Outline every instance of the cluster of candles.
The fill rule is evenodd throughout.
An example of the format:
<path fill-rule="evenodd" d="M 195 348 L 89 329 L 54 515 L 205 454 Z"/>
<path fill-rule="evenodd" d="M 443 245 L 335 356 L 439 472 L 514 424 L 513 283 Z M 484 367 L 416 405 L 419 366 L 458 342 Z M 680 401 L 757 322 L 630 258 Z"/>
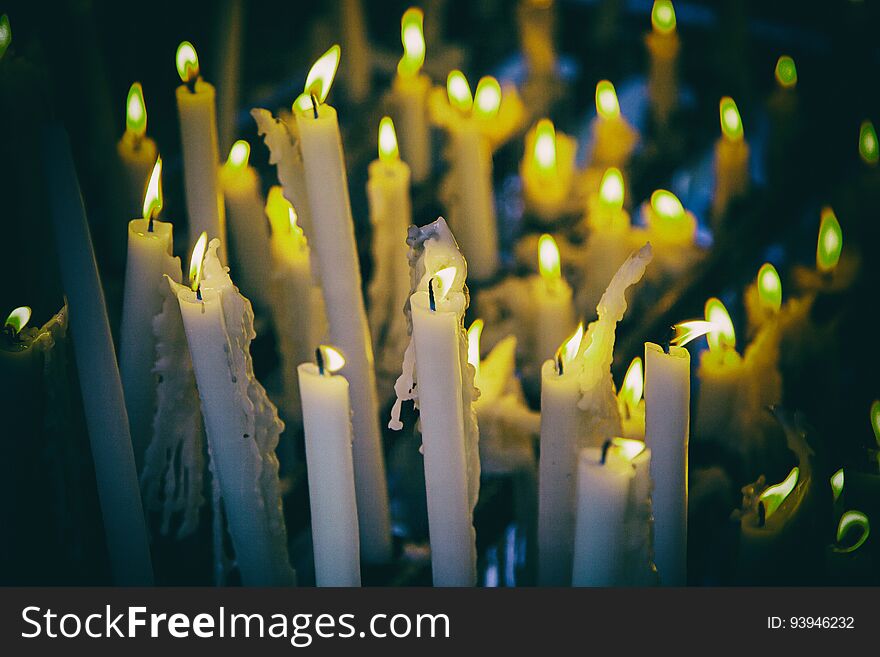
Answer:
<path fill-rule="evenodd" d="M 670 190 L 656 190 L 640 209 L 643 225 L 633 225 L 624 205 L 627 164 L 640 136 L 622 115 L 613 83 L 603 79 L 596 88 L 590 167 L 577 169 L 577 142 L 542 117 L 527 131 L 520 170 L 525 208 L 547 232 L 525 249 L 539 272 L 528 279 L 502 278 L 492 173 L 492 152 L 527 125 L 526 111 L 517 91 L 486 75 L 472 90 L 460 70 L 449 73 L 445 90 L 434 87 L 422 68 L 425 52 L 422 11 L 411 7 L 400 21 L 404 53 L 389 93 L 391 113 L 378 124 L 378 158 L 369 165 L 368 192 L 374 265 L 365 304 L 337 111 L 327 101 L 342 51 L 335 45 L 315 62 L 289 112 L 251 111 L 281 183 L 264 198 L 247 142 L 237 141 L 220 165 L 214 87 L 201 77 L 195 47 L 184 41 L 177 50 L 179 116 L 191 257 L 186 273 L 173 253 L 173 224 L 162 220 L 162 160 L 148 135 L 142 85 L 132 84 L 126 103 L 126 130 L 118 145 L 130 202 L 143 210 L 129 225 L 118 373 L 88 232 L 64 135 L 51 134 L 44 147 L 58 191 L 53 200 L 62 264 L 76 355 L 81 377 L 121 382 L 120 394 L 99 400 L 82 385 L 108 541 L 117 582 L 149 583 L 151 570 L 144 507 L 160 513 L 163 531 L 189 535 L 198 525 L 207 452 L 213 477 L 215 514 L 225 520 L 241 579 L 246 585 L 289 585 L 293 582 L 275 450 L 286 423 L 304 427 L 316 582 L 328 586 L 358 586 L 362 561 L 382 565 L 394 557 L 379 412 L 383 398 L 376 380 L 396 376 L 389 429 L 400 430 L 402 402 L 414 401 L 422 440 L 433 580 L 438 587 L 476 584 L 477 558 L 473 520 L 482 467 L 506 449 L 496 437 L 519 426 L 529 441 L 538 437 L 538 583 L 544 585 L 686 584 L 691 368 L 686 343 L 706 334 L 709 348 L 700 358 L 696 428 L 699 434 L 749 434 L 766 406 L 780 402 L 779 344 L 805 317 L 810 295 L 782 304 L 782 283 L 772 263 L 763 265 L 746 296 L 754 339 L 742 355 L 737 352 L 733 324 L 720 299 L 706 301 L 705 318 L 681 322 L 663 344 L 647 343 L 617 389 L 611 376 L 615 331 L 627 308 L 626 291 L 646 276 L 662 284 L 700 261 L 704 249 L 696 244 L 697 220 Z M 783 532 L 811 484 L 809 447 L 791 439 L 799 464 L 781 484 L 756 486 L 742 516 L 743 542 L 757 550 Z M 721 98 L 712 219 L 721 222 L 730 203 L 749 189 L 749 148 L 735 101 Z M 676 62 L 679 44 L 672 2 L 656 0 L 651 17 L 649 94 L 660 126 L 667 122 L 678 101 Z M 445 131 L 449 168 L 439 194 L 449 216 L 417 229 L 413 224 L 410 187 L 431 179 L 431 126 Z M 482 319 L 465 329 L 464 319 L 471 300 L 467 280 L 476 284 L 475 307 L 515 290 L 516 336 L 498 340 L 485 358 L 481 356 Z M 255 375 L 249 347 L 255 336 L 255 312 L 271 321 L 277 336 L 283 393 L 274 403 Z M 52 344 L 46 337 L 67 321 L 63 313 L 39 329 L 26 329 L 31 311 L 23 306 L 9 314 L 5 330 L 21 363 Z M 842 230 L 832 209 L 822 210 L 816 259 L 818 272 L 829 281 L 842 252 Z M 534 20 L 523 46 L 537 76 L 552 37 Z M 540 416 L 524 405 L 516 359 L 533 368 L 540 383 Z M 861 536 L 841 551 L 854 552 L 868 537 L 868 517 L 855 509 L 841 512 L 838 542 L 857 526 Z M 563 255 L 588 262 L 590 281 L 575 287 L 563 275 Z M 868 121 L 861 126 L 859 148 L 865 162 L 877 164 L 877 133 Z M 220 520 L 214 543 L 218 582 L 229 568 Z M 783 89 L 796 84 L 794 61 L 782 56 L 775 71 Z M 572 215 L 589 238 L 570 242 L 561 228 Z M 880 401 L 871 407 L 872 425 L 880 441 Z M 836 500 L 843 485 L 842 470 L 831 480 Z M 576 319 L 596 308 L 597 318 L 586 327 Z M 524 2 L 540 14 L 552 3 Z"/>

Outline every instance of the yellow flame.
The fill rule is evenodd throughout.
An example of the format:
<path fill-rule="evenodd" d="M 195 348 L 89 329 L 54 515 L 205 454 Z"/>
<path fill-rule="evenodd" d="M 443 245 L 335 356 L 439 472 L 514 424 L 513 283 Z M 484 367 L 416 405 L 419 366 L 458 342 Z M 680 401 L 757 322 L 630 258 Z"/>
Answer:
<path fill-rule="evenodd" d="M 540 119 L 535 128 L 535 136 L 533 154 L 534 161 L 539 172 L 544 175 L 550 175 L 555 174 L 557 165 L 556 136 L 554 124 L 548 119 Z"/>
<path fill-rule="evenodd" d="M 32 314 L 32 309 L 26 305 L 12 310 L 6 319 L 4 326 L 11 331 L 14 336 L 18 334 L 27 326 Z"/>
<path fill-rule="evenodd" d="M 669 221 L 677 221 L 683 219 L 685 215 L 683 206 L 677 196 L 671 192 L 661 189 L 657 189 L 651 196 L 650 203 L 653 210 L 661 219 Z"/>
<path fill-rule="evenodd" d="M 695 339 L 707 334 L 715 329 L 715 325 L 711 322 L 703 320 L 689 320 L 674 325 L 674 334 L 670 342 L 671 345 L 680 346 L 684 346 Z"/>
<path fill-rule="evenodd" d="M 764 263 L 759 270 L 757 278 L 757 284 L 759 300 L 763 307 L 775 313 L 780 310 L 782 302 L 782 286 L 780 277 L 775 267 L 770 263 Z"/>
<path fill-rule="evenodd" d="M 449 266 L 436 272 L 434 276 L 435 280 L 439 281 L 439 285 L 435 283 L 433 286 L 434 293 L 436 298 L 441 299 L 445 297 L 449 293 L 456 274 L 456 268 L 453 266 Z"/>
<path fill-rule="evenodd" d="M 844 472 L 843 468 L 841 468 L 833 474 L 830 479 L 830 483 L 833 495 L 833 501 L 837 501 L 840 497 L 844 488 Z"/>
<path fill-rule="evenodd" d="M 619 101 L 613 84 L 607 80 L 603 80 L 597 83 L 595 97 L 597 112 L 603 119 L 612 119 L 617 117 L 620 113 Z"/>
<path fill-rule="evenodd" d="M 491 76 L 485 76 L 478 81 L 474 97 L 474 113 L 477 117 L 485 120 L 489 120 L 495 117 L 499 112 L 502 97 L 501 88 L 498 80 Z"/>
<path fill-rule="evenodd" d="M 177 48 L 176 57 L 176 63 L 177 71 L 181 79 L 185 83 L 189 83 L 196 79 L 199 75 L 199 63 L 197 54 L 193 45 L 188 41 L 182 41 Z"/>
<path fill-rule="evenodd" d="M 621 171 L 614 167 L 610 167 L 605 171 L 600 185 L 599 194 L 600 203 L 606 209 L 619 211 L 623 207 L 625 191 L 623 177 Z"/>
<path fill-rule="evenodd" d="M 454 70 L 449 73 L 447 80 L 447 93 L 450 105 L 462 112 L 466 113 L 471 111 L 473 104 L 473 99 L 468 81 L 462 72 L 458 70 Z"/>
<path fill-rule="evenodd" d="M 7 14 L 3 14 L 0 17 L 0 59 L 2 59 L 12 41 L 12 35 L 11 26 Z"/>
<path fill-rule="evenodd" d="M 198 291 L 201 281 L 202 276 L 203 262 L 208 242 L 207 233 L 203 231 L 200 235 L 193 249 L 191 257 L 189 272 L 190 287 L 194 291 Z"/>
<path fill-rule="evenodd" d="M 578 354 L 584 333 L 584 327 L 581 321 L 575 331 L 558 349 L 556 355 L 556 361 L 566 367 L 571 363 Z"/>
<path fill-rule="evenodd" d="M 158 156 L 149 180 L 146 191 L 143 206 L 143 218 L 148 219 L 153 219 L 158 215 L 163 206 L 163 195 L 161 178 L 162 170 L 162 161 L 161 156 Z"/>
<path fill-rule="evenodd" d="M 484 321 L 481 319 L 476 319 L 467 330 L 468 344 L 468 363 L 474 367 L 477 375 L 480 373 L 480 342 L 481 336 L 484 326 Z"/>
<path fill-rule="evenodd" d="M 147 116 L 142 87 L 141 83 L 135 81 L 131 86 L 128 93 L 126 104 L 126 128 L 138 137 L 143 137 L 146 132 Z"/>
<path fill-rule="evenodd" d="M 645 443 L 641 440 L 618 437 L 611 438 L 611 447 L 615 450 L 628 461 L 632 462 L 635 458 L 645 451 L 646 447 Z"/>
<path fill-rule="evenodd" d="M 320 350 L 323 361 L 323 365 L 324 371 L 331 374 L 340 370 L 345 364 L 345 359 L 342 353 L 334 347 L 327 345 L 319 345 L 318 349 Z"/>
<path fill-rule="evenodd" d="M 729 314 L 723 303 L 717 298 L 712 297 L 706 301 L 704 311 L 705 319 L 712 324 L 714 328 L 707 334 L 707 340 L 710 350 L 716 352 L 724 348 L 735 348 L 735 332 L 733 324 Z"/>
<path fill-rule="evenodd" d="M 662 34 L 668 34 L 674 32 L 676 28 L 676 17 L 673 4 L 670 0 L 655 0 L 652 10 L 651 17 L 652 26 L 655 31 Z"/>
<path fill-rule="evenodd" d="M 334 44 L 315 62 L 309 71 L 304 87 L 304 92 L 309 98 L 315 96 L 319 104 L 324 104 L 334 79 L 338 66 L 341 54 L 341 49 L 339 45 Z"/>
<path fill-rule="evenodd" d="M 860 125 L 859 146 L 859 150 L 860 156 L 866 164 L 876 165 L 880 159 L 880 145 L 878 145 L 878 137 L 874 126 L 871 121 L 866 120 Z"/>
<path fill-rule="evenodd" d="M 550 287 L 555 287 L 561 280 L 561 260 L 558 246 L 552 235 L 544 233 L 539 239 L 538 248 L 538 259 L 539 271 L 542 278 Z"/>
<path fill-rule="evenodd" d="M 248 164 L 250 152 L 250 146 L 248 142 L 244 140 L 237 140 L 232 146 L 228 155 L 227 164 L 232 170 L 240 170 L 246 168 Z"/>
<path fill-rule="evenodd" d="M 784 480 L 778 484 L 770 486 L 763 491 L 759 497 L 759 502 L 763 504 L 764 508 L 764 518 L 769 519 L 789 495 L 795 487 L 798 481 L 799 475 L 799 468 L 795 466 Z"/>
<path fill-rule="evenodd" d="M 392 119 L 385 115 L 380 121 L 378 135 L 378 149 L 379 159 L 384 162 L 389 162 L 399 160 L 399 148 L 394 125 Z"/>
<path fill-rule="evenodd" d="M 743 139 L 744 135 L 743 126 L 740 114 L 735 101 L 730 97 L 723 97 L 719 104 L 719 108 L 721 128 L 724 137 L 731 141 L 739 141 Z"/>
<path fill-rule="evenodd" d="M 819 271 L 827 273 L 833 271 L 837 266 L 841 253 L 843 242 L 841 227 L 832 209 L 826 206 L 822 209 L 817 247 L 817 255 L 816 260 Z"/>
<path fill-rule="evenodd" d="M 787 55 L 779 56 L 775 69 L 775 76 L 778 83 L 784 88 L 794 88 L 797 83 L 797 72 L 795 63 L 792 57 Z"/>
<path fill-rule="evenodd" d="M 406 10 L 401 19 L 401 37 L 404 53 L 398 64 L 398 72 L 402 75 L 412 76 L 418 73 L 425 61 L 426 49 L 423 26 L 424 13 L 421 9 L 412 7 Z"/>
<path fill-rule="evenodd" d="M 880 400 L 876 400 L 872 402 L 870 409 L 870 419 L 876 442 L 880 447 Z"/>
<path fill-rule="evenodd" d="M 850 553 L 855 551 L 861 547 L 868 539 L 870 532 L 870 524 L 867 516 L 863 512 L 855 510 L 848 510 L 841 515 L 837 531 L 836 538 L 838 545 L 834 547 L 834 552 L 845 553 Z M 845 547 L 840 545 L 847 534 L 854 528 L 861 529 L 860 533 L 858 537 L 852 545 Z"/>
<path fill-rule="evenodd" d="M 620 391 L 619 396 L 624 402 L 631 416 L 636 409 L 642 397 L 644 388 L 644 380 L 642 358 L 636 357 L 632 361 L 625 375 Z"/>

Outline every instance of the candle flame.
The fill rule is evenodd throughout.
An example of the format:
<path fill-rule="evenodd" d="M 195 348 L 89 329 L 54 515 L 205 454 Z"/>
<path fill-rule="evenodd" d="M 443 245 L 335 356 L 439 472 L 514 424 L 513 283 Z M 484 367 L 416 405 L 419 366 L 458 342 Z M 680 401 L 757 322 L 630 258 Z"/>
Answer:
<path fill-rule="evenodd" d="M 826 273 L 833 271 L 837 265 L 841 254 L 843 242 L 841 227 L 831 207 L 827 206 L 822 209 L 817 247 L 817 253 L 816 260 L 819 271 Z"/>
<path fill-rule="evenodd" d="M 399 147 L 393 122 L 390 117 L 385 116 L 380 120 L 378 136 L 378 149 L 379 159 L 384 162 L 389 162 L 399 160 Z"/>
<path fill-rule="evenodd" d="M 539 239 L 538 246 L 538 259 L 539 271 L 542 278 L 551 288 L 555 288 L 561 280 L 561 260 L 558 246 L 552 235 L 544 233 Z"/>
<path fill-rule="evenodd" d="M 624 457 L 627 461 L 632 462 L 638 456 L 645 451 L 646 447 L 645 443 L 641 440 L 618 437 L 611 438 L 611 448 L 616 450 L 617 453 Z"/>
<path fill-rule="evenodd" d="M 860 125 L 859 144 L 859 152 L 860 156 L 865 163 L 872 165 L 876 165 L 880 159 L 880 147 L 878 147 L 878 139 L 876 131 L 872 122 L 867 120 Z"/>
<path fill-rule="evenodd" d="M 650 201 L 651 206 L 653 210 L 659 217 L 665 221 L 677 221 L 684 218 L 685 212 L 682 204 L 676 195 L 666 190 L 660 189 L 653 192 Z"/>
<path fill-rule="evenodd" d="M 764 263 L 759 270 L 757 278 L 757 285 L 760 305 L 774 313 L 780 310 L 782 302 L 782 286 L 780 277 L 775 267 L 770 263 Z"/>
<path fill-rule="evenodd" d="M 794 88 L 797 83 L 797 72 L 795 62 L 792 57 L 783 54 L 777 61 L 775 69 L 775 76 L 778 83 L 784 88 Z"/>
<path fill-rule="evenodd" d="M 198 292 L 200 285 L 202 276 L 203 262 L 208 242 L 207 233 L 203 231 L 200 235 L 193 249 L 190 262 L 189 274 L 190 286 L 194 292 Z"/>
<path fill-rule="evenodd" d="M 312 109 L 311 97 L 314 96 L 317 100 L 319 105 L 324 103 L 326 99 L 338 68 L 341 55 L 341 47 L 335 43 L 314 63 L 308 73 L 304 87 L 304 94 L 308 103 L 307 109 Z"/>
<path fill-rule="evenodd" d="M 435 273 L 434 278 L 439 284 L 435 283 L 433 287 L 436 297 L 442 299 L 449 293 L 456 274 L 456 269 L 453 265 L 442 269 Z"/>
<path fill-rule="evenodd" d="M 248 142 L 244 140 L 237 140 L 232 146 L 229 153 L 227 161 L 227 166 L 234 170 L 241 170 L 248 166 L 250 151 L 250 146 Z"/>
<path fill-rule="evenodd" d="M 599 198 L 602 206 L 611 210 L 621 210 L 623 206 L 625 193 L 623 177 L 621 171 L 615 167 L 611 167 L 606 170 L 600 183 Z"/>
<path fill-rule="evenodd" d="M 562 368 L 558 368 L 560 364 L 565 369 L 571 364 L 579 352 L 584 333 L 584 327 L 582 321 L 575 331 L 559 348 L 556 354 L 557 370 L 559 374 L 562 374 Z"/>
<path fill-rule="evenodd" d="M 595 101 L 598 115 L 605 119 L 613 119 L 619 116 L 620 110 L 618 98 L 613 84 L 607 80 L 602 80 L 596 85 Z"/>
<path fill-rule="evenodd" d="M 689 320 L 674 325 L 674 334 L 670 341 L 670 345 L 680 346 L 682 347 L 695 339 L 707 334 L 716 329 L 715 325 L 711 322 L 703 320 Z"/>
<path fill-rule="evenodd" d="M 199 75 L 199 63 L 197 54 L 193 45 L 188 41 L 182 41 L 177 48 L 176 57 L 176 67 L 181 80 L 185 83 L 189 83 L 196 79 Z"/>
<path fill-rule="evenodd" d="M 141 82 L 134 82 L 131 86 L 128 93 L 126 104 L 126 129 L 129 130 L 138 137 L 143 137 L 146 131 L 147 117 Z"/>
<path fill-rule="evenodd" d="M 17 335 L 27 326 L 32 314 L 32 309 L 27 306 L 20 306 L 11 311 L 5 321 L 4 327 L 8 330 L 12 332 L 13 336 Z"/>
<path fill-rule="evenodd" d="M 143 218 L 148 219 L 153 219 L 157 217 L 163 206 L 163 195 L 161 178 L 162 170 L 162 161 L 161 156 L 158 156 L 150 177 L 145 194 L 143 206 Z"/>
<path fill-rule="evenodd" d="M 468 363 L 473 366 L 477 376 L 480 372 L 480 344 L 481 336 L 484 326 L 484 321 L 481 319 L 476 319 L 467 330 L 468 344 Z"/>
<path fill-rule="evenodd" d="M 833 548 L 835 552 L 842 553 L 850 553 L 859 549 L 868 539 L 870 532 L 870 524 L 867 516 L 863 512 L 855 510 L 848 510 L 842 514 L 838 525 L 836 537 L 837 545 Z M 842 547 L 842 542 L 848 533 L 854 529 L 860 530 L 858 537 L 852 544 L 846 547 Z"/>
<path fill-rule="evenodd" d="M 771 517 L 790 494 L 797 484 L 799 476 L 799 468 L 795 466 L 784 480 L 778 484 L 770 486 L 763 491 L 759 497 L 759 503 L 763 505 L 765 521 Z"/>
<path fill-rule="evenodd" d="M 454 70 L 449 73 L 447 80 L 447 93 L 450 105 L 462 112 L 467 113 L 471 111 L 473 104 L 473 99 L 468 81 L 463 73 L 458 70 Z"/>
<path fill-rule="evenodd" d="M 294 224 L 296 223 L 296 213 L 291 203 L 284 197 L 282 186 L 274 185 L 269 190 L 267 197 L 265 208 L 265 213 L 269 219 L 271 228 L 273 233 L 281 234 L 290 229 L 291 223 L 291 213 L 292 213 Z"/>
<path fill-rule="evenodd" d="M 712 324 L 714 328 L 707 334 L 707 341 L 711 351 L 717 352 L 725 348 L 735 349 L 735 332 L 733 324 L 729 314 L 723 303 L 717 298 L 714 297 L 707 300 L 704 309 L 705 319 Z"/>
<path fill-rule="evenodd" d="M 644 385 L 643 365 L 641 357 L 636 357 L 632 361 L 626 372 L 619 394 L 631 416 L 636 409 L 643 395 Z"/>
<path fill-rule="evenodd" d="M 550 120 L 545 118 L 538 121 L 535 130 L 535 136 L 533 152 L 533 157 L 537 168 L 540 173 L 546 175 L 550 175 L 555 174 L 557 165 L 556 136 L 554 124 Z"/>
<path fill-rule="evenodd" d="M 479 80 L 474 97 L 474 114 L 479 118 L 487 120 L 493 119 L 499 112 L 502 97 L 501 88 L 498 80 L 491 76 L 484 76 Z"/>
<path fill-rule="evenodd" d="M 12 41 L 12 35 L 11 26 L 7 14 L 3 14 L 0 17 L 0 59 L 2 59 Z"/>
<path fill-rule="evenodd" d="M 830 479 L 830 483 L 833 495 L 833 501 L 836 502 L 840 497 L 844 488 L 844 472 L 843 468 L 841 468 L 833 474 Z"/>
<path fill-rule="evenodd" d="M 323 361 L 323 370 L 328 373 L 335 373 L 344 367 L 346 361 L 342 353 L 334 347 L 327 345 L 319 345 L 318 349 Z"/>
<path fill-rule="evenodd" d="M 725 96 L 720 101 L 719 106 L 721 129 L 725 138 L 731 141 L 739 141 L 743 139 L 744 133 L 741 117 L 735 101 L 730 97 Z"/>
<path fill-rule="evenodd" d="M 870 415 L 871 423 L 874 434 L 875 440 L 880 447 L 880 400 L 876 400 L 872 402 L 870 409 Z"/>
<path fill-rule="evenodd" d="M 652 28 L 657 32 L 661 34 L 669 34 L 674 32 L 676 28 L 676 17 L 673 4 L 670 0 L 655 0 L 652 10 L 651 17 Z"/>
<path fill-rule="evenodd" d="M 398 71 L 401 75 L 412 76 L 416 75 L 422 67 L 425 61 L 426 49 L 423 26 L 424 13 L 420 8 L 411 7 L 405 11 L 401 19 L 401 37 L 404 53 L 398 64 Z"/>

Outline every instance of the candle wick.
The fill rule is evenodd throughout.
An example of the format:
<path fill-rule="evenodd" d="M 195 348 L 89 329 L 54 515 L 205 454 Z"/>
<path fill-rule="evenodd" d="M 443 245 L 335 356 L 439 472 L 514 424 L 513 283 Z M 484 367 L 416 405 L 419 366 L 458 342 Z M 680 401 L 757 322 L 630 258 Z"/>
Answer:
<path fill-rule="evenodd" d="M 200 285 L 199 285 L 196 290 L 196 294 L 197 300 L 202 301 L 202 296 L 201 289 Z"/>
<path fill-rule="evenodd" d="M 322 353 L 320 347 L 315 350 L 316 361 L 320 376 L 323 375 L 325 370 L 323 354 Z"/>
<path fill-rule="evenodd" d="M 150 233 L 154 232 L 154 215 L 151 211 L 150 216 L 148 222 L 148 232 Z"/>
<path fill-rule="evenodd" d="M 603 444 L 601 454 L 600 464 L 603 465 L 606 463 L 607 455 L 608 451 L 612 444 L 611 440 L 606 440 Z"/>
<path fill-rule="evenodd" d="M 431 312 L 436 311 L 436 303 L 435 296 L 433 288 L 433 279 L 430 279 L 428 285 L 429 301 L 429 305 Z"/>
<path fill-rule="evenodd" d="M 556 364 L 557 374 L 561 377 L 563 374 L 564 368 L 563 363 L 563 359 L 561 353 L 557 353 L 555 358 Z"/>
<path fill-rule="evenodd" d="M 673 338 L 675 334 L 675 327 L 671 326 L 664 341 L 662 342 L 662 346 L 664 353 L 668 355 L 670 352 L 670 345 Z"/>
<path fill-rule="evenodd" d="M 757 510 L 758 518 L 758 527 L 764 527 L 766 522 L 766 509 L 763 501 L 759 501 Z"/>
<path fill-rule="evenodd" d="M 310 94 L 310 97 L 312 102 L 314 118 L 318 119 L 319 115 L 318 114 L 318 102 L 316 97 L 315 94 Z"/>
<path fill-rule="evenodd" d="M 195 94 L 196 92 L 196 83 L 199 76 L 193 76 L 185 82 L 186 86 L 190 93 Z"/>

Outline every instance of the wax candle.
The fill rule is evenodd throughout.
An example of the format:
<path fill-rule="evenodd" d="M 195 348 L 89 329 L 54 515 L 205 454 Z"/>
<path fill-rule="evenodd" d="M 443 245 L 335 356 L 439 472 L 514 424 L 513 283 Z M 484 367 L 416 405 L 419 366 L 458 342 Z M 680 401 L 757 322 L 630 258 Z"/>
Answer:
<path fill-rule="evenodd" d="M 367 100 L 371 90 L 372 58 L 365 19 L 361 0 L 339 0 L 339 7 L 338 18 L 341 29 L 341 44 L 349 55 L 340 79 L 348 98 L 355 103 L 361 103 Z"/>
<path fill-rule="evenodd" d="M 292 585 L 294 576 L 288 558 L 286 533 L 275 449 L 284 426 L 261 384 L 255 379 L 249 346 L 255 336 L 251 303 L 238 292 L 219 258 L 219 240 L 213 239 L 208 246 L 206 233 L 202 233 L 193 252 L 190 268 L 190 285 L 184 286 L 167 279 L 178 300 L 191 356 L 203 414 L 213 472 L 217 480 L 237 564 L 245 586 Z"/>
<path fill-rule="evenodd" d="M 736 104 L 731 97 L 723 97 L 720 102 L 720 116 L 722 136 L 715 143 L 715 188 L 713 197 L 712 214 L 716 221 L 725 214 L 731 201 L 747 192 L 749 184 L 749 147 L 744 137 L 743 124 Z"/>
<path fill-rule="evenodd" d="M 297 368 L 301 391 L 308 472 L 312 536 L 317 586 L 357 586 L 361 585 L 358 521 L 353 466 L 351 412 L 348 381 L 342 376 L 334 373 L 344 367 L 344 357 L 330 346 L 320 346 L 316 353 L 318 364 L 302 363 Z"/>
<path fill-rule="evenodd" d="M 554 47 L 555 15 L 553 0 L 521 0 L 517 6 L 516 14 L 520 40 L 528 69 L 531 78 L 546 78 L 552 76 L 556 60 L 556 56 Z"/>
<path fill-rule="evenodd" d="M 648 91 L 654 116 L 660 126 L 667 125 L 670 117 L 676 108 L 678 99 L 678 85 L 677 64 L 680 42 L 676 29 L 676 17 L 673 3 L 669 0 L 654 0 L 651 15 L 652 31 L 645 36 L 645 43 L 649 53 Z"/>
<path fill-rule="evenodd" d="M 268 283 L 270 276 L 269 239 L 269 228 L 264 211 L 264 203 L 256 170 L 249 165 L 250 144 L 243 140 L 238 140 L 232 145 L 226 162 L 220 169 L 220 185 L 228 214 L 231 247 L 242 290 L 259 309 L 267 310 L 273 306 Z"/>
<path fill-rule="evenodd" d="M 645 403 L 643 398 L 644 382 L 643 363 L 641 357 L 635 357 L 631 362 L 626 372 L 618 394 L 618 406 L 622 422 L 622 437 L 631 439 L 644 440 L 645 434 Z"/>
<path fill-rule="evenodd" d="M 384 460 L 377 414 L 378 404 L 372 348 L 364 302 L 361 292 L 361 274 L 356 247 L 346 171 L 336 110 L 325 102 L 339 59 L 340 47 L 334 46 L 314 64 L 308 75 L 304 94 L 295 102 L 294 111 L 304 166 L 305 179 L 312 219 L 310 243 L 317 257 L 331 340 L 346 356 L 346 364 L 342 373 L 350 381 L 354 432 L 354 461 L 360 532 L 360 543 L 364 559 L 369 562 L 384 562 L 390 558 L 390 524 Z"/>
<path fill-rule="evenodd" d="M 175 89 L 182 146 L 187 209 L 189 222 L 190 243 L 193 244 L 201 232 L 206 232 L 210 239 L 216 238 L 220 240 L 220 260 L 226 262 L 226 235 L 224 206 L 218 179 L 219 155 L 216 116 L 215 88 L 200 77 L 199 61 L 194 47 L 189 41 L 183 41 L 178 47 L 176 55 L 177 70 L 183 84 Z"/>
<path fill-rule="evenodd" d="M 576 322 L 572 300 L 572 289 L 562 276 L 559 250 L 553 237 L 547 233 L 540 238 L 538 249 L 539 275 L 531 279 L 531 294 L 534 301 L 535 322 L 534 327 L 534 356 L 541 361 L 553 355 L 566 336 L 570 334 Z"/>
<path fill-rule="evenodd" d="M 473 511 L 478 497 L 480 468 L 478 447 L 479 433 L 472 403 L 476 394 L 473 385 L 473 370 L 468 366 L 467 338 L 463 323 L 468 298 L 465 286 L 467 266 L 445 221 L 441 218 L 424 228 L 411 228 L 410 238 L 413 290 L 409 303 L 413 337 L 404 357 L 403 371 L 396 384 L 397 397 L 389 427 L 396 430 L 403 428 L 399 418 L 402 401 L 414 399 L 419 410 L 424 461 L 433 582 L 435 586 L 472 586 L 476 580 L 476 553 Z"/>
<path fill-rule="evenodd" d="M 152 330 L 152 320 L 161 310 L 165 274 L 178 282 L 181 276 L 180 260 L 172 256 L 173 246 L 172 224 L 156 220 L 163 205 L 161 179 L 162 161 L 160 157 L 156 162 L 143 203 L 143 218 L 130 221 L 128 228 L 128 248 L 119 343 L 120 347 L 119 362 L 120 373 L 131 430 L 132 443 L 136 462 L 141 469 L 145 451 L 152 437 L 152 418 L 155 411 L 157 378 L 153 371 L 156 343 Z"/>
<path fill-rule="evenodd" d="M 570 196 L 575 173 L 576 140 L 562 133 L 557 133 L 552 122 L 548 119 L 541 119 L 525 136 L 525 151 L 520 166 L 523 188 L 523 195 L 527 210 L 532 211 L 542 222 L 553 222 L 572 208 Z"/>
<path fill-rule="evenodd" d="M 103 293 L 86 216 L 67 135 L 61 125 L 51 125 L 44 130 L 42 150 L 49 186 L 49 200 L 63 285 L 70 309 L 70 324 L 103 521 L 113 578 L 118 585 L 151 585 L 153 580 L 148 540 L 122 387 Z"/>
<path fill-rule="evenodd" d="M 400 149 L 402 160 L 410 166 L 413 183 L 420 184 L 427 180 L 431 172 L 432 157 L 431 138 L 427 105 L 428 94 L 431 84 L 430 79 L 421 70 L 425 60 L 426 48 L 423 26 L 424 13 L 421 9 L 412 7 L 405 11 L 401 19 L 401 36 L 404 52 L 397 66 L 397 73 L 392 82 L 391 97 L 392 115 L 401 129 L 400 136 Z"/>
<path fill-rule="evenodd" d="M 126 189 L 126 209 L 130 216 L 135 216 L 140 209 L 147 183 L 157 156 L 157 148 L 154 140 L 146 136 L 147 116 L 142 87 L 139 82 L 134 82 L 129 90 L 126 102 L 126 129 L 117 145 L 117 153 L 124 173 Z"/>
<path fill-rule="evenodd" d="M 621 114 L 619 103 L 614 85 L 609 80 L 601 80 L 596 87 L 595 99 L 597 115 L 592 124 L 593 147 L 590 165 L 601 169 L 610 166 L 625 167 L 639 139 L 638 133 Z"/>
<path fill-rule="evenodd" d="M 690 212 L 684 209 L 679 199 L 670 191 L 659 189 L 652 193 L 650 201 L 642 205 L 642 212 L 645 220 L 647 234 L 652 243 L 656 247 L 658 263 L 658 274 L 669 276 L 679 275 L 695 262 L 699 255 L 699 251 L 695 244 L 697 224 L 696 217 Z"/>

